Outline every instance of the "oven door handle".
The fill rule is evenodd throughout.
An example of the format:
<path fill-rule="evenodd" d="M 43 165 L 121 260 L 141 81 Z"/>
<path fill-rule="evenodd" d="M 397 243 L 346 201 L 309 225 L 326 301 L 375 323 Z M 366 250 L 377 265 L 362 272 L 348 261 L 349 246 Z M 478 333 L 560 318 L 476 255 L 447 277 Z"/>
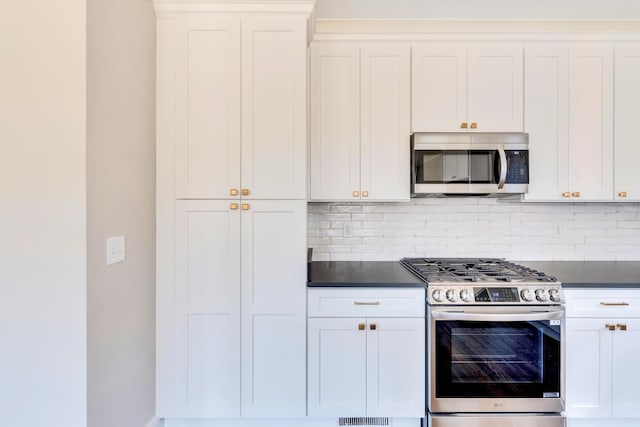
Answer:
<path fill-rule="evenodd" d="M 431 314 L 434 319 L 443 320 L 481 321 L 531 321 L 554 320 L 558 320 L 563 319 L 565 315 L 564 310 L 560 310 L 556 311 L 519 313 L 503 313 L 505 314 L 487 313 L 459 312 L 443 311 L 432 311 Z"/>
<path fill-rule="evenodd" d="M 500 159 L 500 175 L 497 189 L 503 189 L 506 179 L 508 165 L 506 155 L 506 153 L 503 147 L 499 147 L 498 150 L 499 155 Z"/>

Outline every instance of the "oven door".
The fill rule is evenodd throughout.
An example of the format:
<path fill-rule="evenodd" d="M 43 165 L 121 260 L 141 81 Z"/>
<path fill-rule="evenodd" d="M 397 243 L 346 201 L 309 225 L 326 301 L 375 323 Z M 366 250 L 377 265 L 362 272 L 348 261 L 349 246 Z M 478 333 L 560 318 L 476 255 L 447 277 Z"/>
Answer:
<path fill-rule="evenodd" d="M 429 389 L 429 409 L 435 413 L 458 412 L 560 412 L 564 410 L 564 307 L 494 307 L 429 307 L 428 337 Z"/>

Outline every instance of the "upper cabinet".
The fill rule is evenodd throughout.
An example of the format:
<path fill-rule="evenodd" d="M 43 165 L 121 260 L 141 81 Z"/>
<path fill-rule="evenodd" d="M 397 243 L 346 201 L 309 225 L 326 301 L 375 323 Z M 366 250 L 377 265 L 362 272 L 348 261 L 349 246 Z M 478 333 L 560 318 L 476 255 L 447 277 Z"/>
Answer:
<path fill-rule="evenodd" d="M 534 46 L 525 48 L 525 130 L 530 135 L 530 185 L 525 200 L 549 200 L 586 201 L 611 200 L 613 193 L 613 51 L 611 47 L 590 46 L 571 47 L 563 46 Z"/>
<path fill-rule="evenodd" d="M 351 44 L 315 43 L 311 48 L 310 76 L 311 118 L 310 162 L 310 200 L 375 201 L 396 201 L 409 200 L 409 187 L 410 87 L 409 47 L 393 45 L 371 45 L 362 46 Z"/>
<path fill-rule="evenodd" d="M 470 47 L 447 45 L 430 45 L 428 46 L 414 46 L 412 50 L 412 131 L 417 132 L 521 132 L 523 128 L 523 57 L 522 48 L 518 46 L 478 46 Z"/>
<path fill-rule="evenodd" d="M 175 62 L 175 107 L 176 199 L 215 199 L 239 196 L 262 199 L 306 199 L 306 19 L 263 17 L 232 18 L 218 17 L 181 18 L 177 19 L 172 50 L 164 60 Z"/>
<path fill-rule="evenodd" d="M 638 112 L 640 112 L 640 85 L 638 81 L 640 74 L 640 46 L 615 47 L 615 127 L 614 131 L 615 139 L 614 143 L 615 163 L 614 188 L 614 198 L 619 201 L 629 200 L 636 201 L 640 200 L 640 169 L 637 164 L 640 157 L 640 135 L 637 128 L 638 120 Z"/>

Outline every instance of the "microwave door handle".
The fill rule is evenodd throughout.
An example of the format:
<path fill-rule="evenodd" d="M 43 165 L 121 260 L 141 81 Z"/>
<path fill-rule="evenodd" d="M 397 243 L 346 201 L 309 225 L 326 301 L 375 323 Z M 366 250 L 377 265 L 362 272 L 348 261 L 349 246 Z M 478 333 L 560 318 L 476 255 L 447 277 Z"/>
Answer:
<path fill-rule="evenodd" d="M 480 313 L 458 312 L 434 311 L 431 314 L 434 319 L 445 320 L 478 321 L 531 321 L 554 320 L 564 319 L 565 314 L 563 310 L 558 311 L 523 313 L 519 314 L 515 313 L 498 314 L 494 313 Z"/>
<path fill-rule="evenodd" d="M 507 162 L 506 153 L 503 147 L 498 147 L 498 151 L 500 158 L 500 176 L 497 189 L 503 189 L 504 185 L 506 181 L 507 169 Z"/>

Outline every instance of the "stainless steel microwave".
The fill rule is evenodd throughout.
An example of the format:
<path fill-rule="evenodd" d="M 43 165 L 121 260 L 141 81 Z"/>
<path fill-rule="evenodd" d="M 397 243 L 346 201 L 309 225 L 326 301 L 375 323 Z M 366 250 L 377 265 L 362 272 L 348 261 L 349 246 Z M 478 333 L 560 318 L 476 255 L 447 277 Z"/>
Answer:
<path fill-rule="evenodd" d="M 528 134 L 524 133 L 414 133 L 411 137 L 411 197 L 459 195 L 493 196 L 524 193 L 528 192 L 529 169 Z"/>

